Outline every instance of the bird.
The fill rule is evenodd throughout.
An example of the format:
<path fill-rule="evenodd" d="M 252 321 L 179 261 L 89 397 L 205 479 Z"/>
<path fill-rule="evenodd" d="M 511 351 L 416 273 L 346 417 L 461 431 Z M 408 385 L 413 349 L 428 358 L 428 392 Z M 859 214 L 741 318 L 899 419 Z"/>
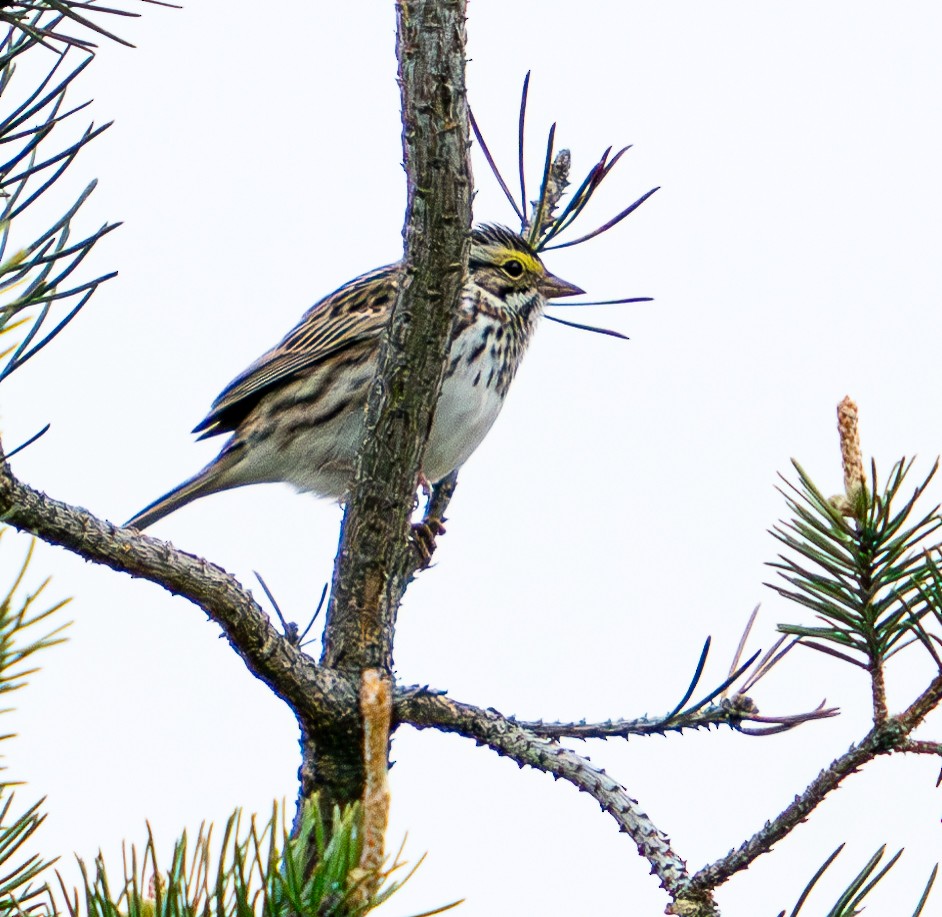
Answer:
<path fill-rule="evenodd" d="M 361 443 L 369 387 L 377 370 L 382 335 L 396 300 L 403 270 L 401 261 L 358 276 L 313 305 L 284 339 L 237 376 L 215 399 L 207 416 L 193 430 L 201 439 L 231 433 L 217 457 L 193 476 L 137 513 L 125 524 L 142 530 L 194 500 L 210 494 L 253 483 L 284 482 L 322 497 L 343 500 L 351 487 L 357 452 Z M 510 386 L 548 300 L 582 294 L 584 290 L 548 272 L 535 249 L 521 235 L 502 225 L 484 224 L 472 229 L 467 278 L 460 296 L 442 387 L 436 406 L 420 473 L 423 480 L 433 485 L 464 464 L 484 438 L 500 412 Z"/>

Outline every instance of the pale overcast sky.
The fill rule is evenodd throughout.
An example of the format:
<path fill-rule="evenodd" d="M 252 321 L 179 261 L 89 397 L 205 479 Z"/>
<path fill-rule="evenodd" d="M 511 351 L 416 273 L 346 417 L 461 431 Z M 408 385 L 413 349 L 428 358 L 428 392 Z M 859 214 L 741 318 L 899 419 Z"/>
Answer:
<path fill-rule="evenodd" d="M 918 454 L 917 475 L 941 452 L 940 421 L 941 6 L 933 2 L 652 3 L 473 0 L 468 24 L 470 101 L 497 157 L 513 172 L 519 85 L 531 68 L 529 168 L 535 179 L 549 122 L 582 173 L 607 145 L 634 144 L 583 224 L 587 230 L 657 184 L 663 189 L 619 227 L 594 242 L 546 255 L 548 268 L 600 298 L 649 294 L 655 302 L 579 312 L 630 336 L 629 342 L 543 325 L 493 432 L 464 468 L 434 569 L 420 575 L 401 612 L 395 656 L 400 680 L 447 689 L 455 698 L 528 718 L 603 718 L 667 712 L 683 693 L 707 634 L 715 646 L 706 679 L 720 682 L 751 607 L 763 602 L 753 647 L 769 647 L 777 621 L 809 619 L 764 587 L 778 546 L 766 532 L 786 510 L 774 486 L 795 455 L 828 493 L 841 489 L 834 406 L 848 392 L 860 403 L 864 448 L 886 473 L 896 457 Z M 14 461 L 28 483 L 120 523 L 215 455 L 216 443 L 194 443 L 189 432 L 227 382 L 289 329 L 308 305 L 356 274 L 399 257 L 404 198 L 392 3 L 229 3 L 143 9 L 144 19 L 115 23 L 139 48 L 106 47 L 76 89 L 97 122 L 117 121 L 73 166 L 76 184 L 99 177 L 84 225 L 126 221 L 96 252 L 95 267 L 121 270 L 56 343 L 4 386 L 2 432 L 9 447 L 51 422 L 51 432 Z M 29 780 L 20 797 L 49 796 L 41 847 L 73 878 L 72 851 L 92 859 L 100 846 L 117 869 L 121 839 L 143 842 L 147 818 L 161 842 L 240 806 L 263 813 L 296 790 L 297 732 L 291 713 L 248 673 L 199 610 L 152 587 L 46 548 L 36 553 L 35 574 L 53 573 L 52 595 L 73 595 L 71 642 L 52 652 L 6 726 L 21 734 L 8 748 L 10 776 Z M 397 917 L 465 896 L 464 917 L 500 914 L 657 915 L 667 903 L 646 863 L 590 798 L 455 737 L 401 729 L 393 744 L 391 847 L 408 831 L 407 857 L 429 856 L 416 876 L 382 913 Z M 798 652 L 754 693 L 763 713 L 803 712 L 827 697 L 844 715 L 769 739 L 719 732 L 577 746 L 627 787 L 695 869 L 744 841 L 868 728 L 869 687 L 863 674 L 807 651 Z M 728 917 L 778 914 L 840 841 L 849 841 L 834 880 L 849 879 L 882 842 L 908 852 L 868 914 L 911 913 L 942 839 L 938 761 L 893 758 L 853 778 L 785 842 L 718 893 Z M 223 565 L 251 587 L 259 570 L 292 619 L 306 620 L 332 567 L 341 509 L 272 484 L 204 499 L 161 522 L 152 533 Z M 931 676 L 924 652 L 890 667 L 890 706 L 903 706 Z M 476 218 L 511 223 L 512 214 L 478 156 Z M 11 569 L 26 541 L 3 538 L 2 569 Z M 942 739 L 938 714 L 921 735 Z M 942 915 L 942 893 L 925 913 Z"/>

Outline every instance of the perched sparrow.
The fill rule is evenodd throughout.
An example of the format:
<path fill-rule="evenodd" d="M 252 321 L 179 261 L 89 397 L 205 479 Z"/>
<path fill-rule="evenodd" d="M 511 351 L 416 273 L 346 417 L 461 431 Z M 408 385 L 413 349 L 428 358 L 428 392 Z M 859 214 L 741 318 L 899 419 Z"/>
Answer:
<path fill-rule="evenodd" d="M 341 499 L 349 489 L 362 433 L 368 389 L 377 369 L 380 340 L 397 296 L 401 265 L 395 264 L 361 275 L 314 305 L 282 342 L 262 356 L 219 395 L 206 418 L 194 429 L 204 437 L 232 433 L 217 457 L 200 472 L 145 508 L 126 524 L 142 529 L 198 497 L 250 483 L 288 482 L 300 490 Z M 473 230 L 467 282 L 462 293 L 446 370 L 421 470 L 428 482 L 437 482 L 462 465 L 481 442 L 498 415 L 532 333 L 548 300 L 583 293 L 581 289 L 548 273 L 536 253 L 521 236 L 502 226 L 486 225 Z"/>

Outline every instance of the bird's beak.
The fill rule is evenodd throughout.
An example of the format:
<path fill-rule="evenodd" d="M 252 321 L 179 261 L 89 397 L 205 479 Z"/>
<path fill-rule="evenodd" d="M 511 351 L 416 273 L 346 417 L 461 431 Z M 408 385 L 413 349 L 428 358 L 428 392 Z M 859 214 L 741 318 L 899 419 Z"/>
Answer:
<path fill-rule="evenodd" d="M 561 279 L 549 273 L 547 273 L 541 280 L 539 284 L 539 292 L 548 300 L 569 296 L 585 294 L 584 290 L 577 286 Z"/>

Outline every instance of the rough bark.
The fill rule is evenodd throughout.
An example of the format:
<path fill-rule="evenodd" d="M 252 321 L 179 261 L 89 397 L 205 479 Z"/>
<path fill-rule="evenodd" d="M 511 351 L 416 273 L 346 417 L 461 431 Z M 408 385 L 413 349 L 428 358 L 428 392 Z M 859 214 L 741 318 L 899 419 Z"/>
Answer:
<path fill-rule="evenodd" d="M 397 4 L 397 51 L 402 102 L 403 150 L 408 192 L 405 228 L 404 278 L 382 350 L 380 371 L 371 389 L 364 441 L 351 498 L 345 513 L 325 630 L 322 666 L 357 680 L 364 669 L 377 669 L 392 676 L 394 631 L 399 604 L 415 568 L 409 528 L 424 448 L 441 384 L 453 320 L 467 268 L 471 211 L 468 110 L 465 83 L 465 0 L 401 0 Z M 363 787 L 362 740 L 317 746 L 322 769 L 337 772 L 329 781 L 315 779 L 326 804 L 349 802 L 361 796 Z M 318 723 L 308 723 L 308 734 L 318 741 Z"/>

